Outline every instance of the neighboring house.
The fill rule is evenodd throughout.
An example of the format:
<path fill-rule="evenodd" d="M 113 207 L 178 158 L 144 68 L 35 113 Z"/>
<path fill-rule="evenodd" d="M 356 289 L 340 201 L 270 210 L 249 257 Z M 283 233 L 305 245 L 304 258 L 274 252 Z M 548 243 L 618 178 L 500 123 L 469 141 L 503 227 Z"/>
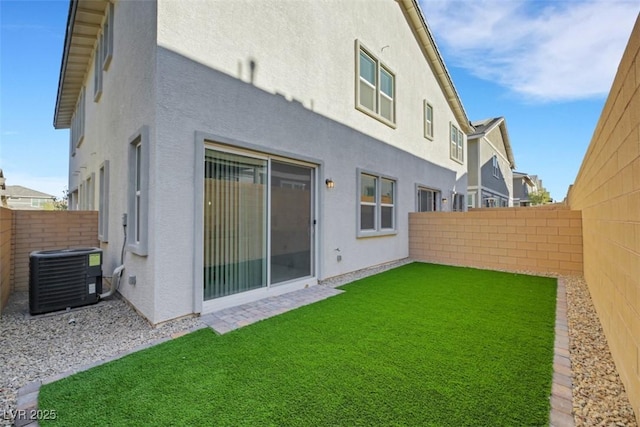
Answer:
<path fill-rule="evenodd" d="M 242 2 L 157 0 L 141 2 L 71 1 L 54 121 L 56 129 L 70 128 L 69 209 L 99 209 L 99 233 L 107 276 L 119 263 L 126 222 L 125 276 L 119 292 L 153 323 L 230 306 L 316 284 L 320 280 L 408 257 L 408 213 L 417 210 L 463 210 L 467 186 L 466 135 L 473 130 L 416 0 L 357 2 L 276 1 Z"/>
<path fill-rule="evenodd" d="M 8 205 L 6 195 L 6 186 L 5 184 L 6 180 L 3 173 L 3 171 L 0 167 L 0 206 L 7 208 L 8 208 Z"/>
<path fill-rule="evenodd" d="M 514 206 L 530 206 L 531 202 L 528 195 L 538 191 L 537 182 L 537 176 L 535 181 L 529 174 L 513 171 L 513 200 Z"/>
<path fill-rule="evenodd" d="M 55 196 L 17 185 L 12 186 L 6 186 L 3 198 L 6 198 L 7 206 L 12 209 L 27 210 L 43 210 L 47 208 L 52 208 L 56 198 Z"/>
<path fill-rule="evenodd" d="M 471 123 L 475 130 L 468 137 L 468 169 L 469 175 L 468 179 L 467 208 L 500 207 L 506 207 L 513 206 L 513 185 L 512 170 L 516 167 L 504 116 Z"/>

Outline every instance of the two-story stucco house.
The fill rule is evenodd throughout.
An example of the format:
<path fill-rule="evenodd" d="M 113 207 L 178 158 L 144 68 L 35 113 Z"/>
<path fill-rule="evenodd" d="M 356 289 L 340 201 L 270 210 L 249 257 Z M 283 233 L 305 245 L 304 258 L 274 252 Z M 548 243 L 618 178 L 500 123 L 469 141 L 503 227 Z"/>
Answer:
<path fill-rule="evenodd" d="M 186 315 L 202 313 L 316 284 L 324 279 L 408 257 L 408 213 L 420 209 L 463 210 L 467 186 L 467 135 L 472 131 L 462 105 L 416 0 L 379 0 L 368 2 L 266 1 L 71 1 L 54 121 L 55 128 L 71 128 L 69 184 L 72 207 L 99 210 L 99 231 L 106 275 L 122 263 L 125 269 L 119 292 L 153 323 Z"/>
<path fill-rule="evenodd" d="M 513 194 L 514 206 L 531 206 L 531 201 L 529 198 L 529 194 L 534 193 L 538 191 L 537 176 L 530 176 L 525 173 L 514 171 L 513 174 L 513 186 L 514 192 Z"/>
<path fill-rule="evenodd" d="M 513 206 L 513 169 L 516 167 L 504 116 L 471 123 L 475 129 L 468 137 L 468 181 L 467 208 L 498 207 L 506 207 Z"/>

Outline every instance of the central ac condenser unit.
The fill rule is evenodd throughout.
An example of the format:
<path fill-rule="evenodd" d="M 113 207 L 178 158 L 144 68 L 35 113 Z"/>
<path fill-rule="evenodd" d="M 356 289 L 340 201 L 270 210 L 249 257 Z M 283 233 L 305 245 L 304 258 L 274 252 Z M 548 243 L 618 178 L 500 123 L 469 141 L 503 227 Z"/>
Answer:
<path fill-rule="evenodd" d="M 102 292 L 102 250 L 98 248 L 81 248 L 79 249 L 70 249 L 38 251 L 30 253 L 29 306 L 31 314 L 38 314 L 97 303 Z"/>

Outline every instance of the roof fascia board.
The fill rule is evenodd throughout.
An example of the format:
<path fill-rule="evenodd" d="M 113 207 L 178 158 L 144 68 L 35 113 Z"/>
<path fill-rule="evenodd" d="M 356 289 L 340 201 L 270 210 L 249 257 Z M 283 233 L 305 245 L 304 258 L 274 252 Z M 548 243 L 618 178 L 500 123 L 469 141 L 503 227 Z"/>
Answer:
<path fill-rule="evenodd" d="M 76 14 L 78 6 L 78 0 L 70 0 L 69 8 L 63 54 L 61 63 L 56 103 L 54 113 L 54 119 L 53 124 L 54 128 L 59 129 L 67 128 L 70 126 L 63 126 L 58 124 L 58 114 L 60 107 L 63 89 L 64 78 L 66 71 L 67 61 L 71 43 Z"/>

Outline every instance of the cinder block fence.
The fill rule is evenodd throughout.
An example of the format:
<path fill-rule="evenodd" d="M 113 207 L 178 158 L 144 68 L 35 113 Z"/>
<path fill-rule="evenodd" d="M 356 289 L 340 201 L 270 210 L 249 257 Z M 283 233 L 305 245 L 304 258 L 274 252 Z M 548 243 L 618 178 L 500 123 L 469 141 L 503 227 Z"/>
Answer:
<path fill-rule="evenodd" d="M 573 275 L 582 275 L 583 267 L 582 231 L 581 212 L 569 210 L 565 205 L 553 205 L 549 207 L 477 209 L 466 212 L 449 213 L 445 212 L 411 213 L 409 219 L 409 254 L 412 259 L 428 262 L 512 271 L 526 271 L 536 273 L 547 273 Z"/>
<path fill-rule="evenodd" d="M 40 211 L 12 210 L 0 207 L 0 268 L 0 309 L 4 307 L 11 292 L 16 291 L 27 291 L 29 282 L 29 255 L 32 251 L 58 249 L 78 247 L 99 247 L 98 234 L 98 211 Z"/>

